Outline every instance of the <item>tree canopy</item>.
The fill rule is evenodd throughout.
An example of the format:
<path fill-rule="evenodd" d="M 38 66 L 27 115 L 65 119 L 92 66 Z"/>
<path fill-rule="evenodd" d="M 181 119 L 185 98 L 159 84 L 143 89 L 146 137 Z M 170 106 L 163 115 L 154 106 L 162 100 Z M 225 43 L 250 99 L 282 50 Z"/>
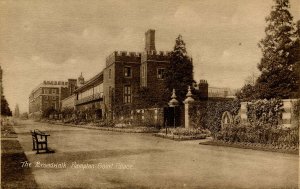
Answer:
<path fill-rule="evenodd" d="M 171 51 L 170 62 L 169 67 L 167 68 L 165 77 L 166 93 L 167 91 L 166 98 L 170 99 L 171 93 L 174 88 L 176 90 L 177 100 L 181 102 L 185 99 L 185 96 L 187 92 L 188 86 L 192 86 L 194 82 L 193 75 L 193 65 L 192 60 L 188 55 L 186 50 L 185 43 L 183 40 L 181 35 L 179 35 L 176 39 L 174 48 L 172 52 Z"/>
<path fill-rule="evenodd" d="M 267 26 L 265 29 L 265 37 L 258 44 L 262 52 L 262 57 L 260 63 L 258 64 L 258 68 L 261 72 L 261 74 L 257 79 L 254 86 L 249 85 L 245 85 L 237 95 L 240 99 L 249 99 L 292 98 L 297 96 L 297 94 L 299 83 L 299 78 L 296 66 L 298 62 L 296 56 L 295 49 L 297 49 L 297 41 L 299 41 L 299 36 L 296 31 L 292 16 L 289 11 L 290 5 L 288 0 L 274 0 L 275 4 L 272 8 L 270 15 L 266 18 Z"/>
<path fill-rule="evenodd" d="M 6 100 L 4 95 L 2 95 L 1 100 L 1 115 L 8 116 L 12 116 L 12 113 L 9 107 L 9 105 L 7 101 L 8 100 Z"/>

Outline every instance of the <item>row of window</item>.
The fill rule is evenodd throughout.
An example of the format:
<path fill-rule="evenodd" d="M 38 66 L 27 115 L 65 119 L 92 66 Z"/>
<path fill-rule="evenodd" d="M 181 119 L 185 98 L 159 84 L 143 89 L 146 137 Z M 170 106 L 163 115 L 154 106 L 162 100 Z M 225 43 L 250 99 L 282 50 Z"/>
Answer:
<path fill-rule="evenodd" d="M 56 94 L 57 93 L 57 89 L 43 89 L 43 94 Z"/>
<path fill-rule="evenodd" d="M 125 67 L 124 68 L 124 77 L 131 78 L 132 76 L 132 68 L 128 66 L 127 66 Z M 164 79 L 165 77 L 165 68 L 158 68 L 157 71 L 157 78 L 160 79 Z M 143 66 L 141 72 L 142 72 L 141 77 L 144 78 L 146 73 L 146 68 L 147 67 Z M 112 73 L 111 69 L 109 69 L 109 79 L 111 79 Z"/>
<path fill-rule="evenodd" d="M 55 100 L 59 97 L 56 96 L 44 96 L 44 100 L 51 100 L 49 99 Z"/>

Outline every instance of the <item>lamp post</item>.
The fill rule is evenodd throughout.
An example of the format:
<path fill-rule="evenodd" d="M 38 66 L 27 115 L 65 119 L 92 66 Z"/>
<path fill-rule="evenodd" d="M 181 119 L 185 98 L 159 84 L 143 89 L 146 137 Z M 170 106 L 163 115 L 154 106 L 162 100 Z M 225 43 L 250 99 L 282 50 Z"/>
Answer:
<path fill-rule="evenodd" d="M 175 127 L 176 122 L 175 113 L 175 107 L 179 105 L 179 103 L 176 99 L 177 97 L 175 93 L 175 89 L 173 89 L 171 98 L 172 98 L 169 102 L 169 104 L 168 102 L 169 107 L 173 107 L 174 109 L 174 129 Z"/>

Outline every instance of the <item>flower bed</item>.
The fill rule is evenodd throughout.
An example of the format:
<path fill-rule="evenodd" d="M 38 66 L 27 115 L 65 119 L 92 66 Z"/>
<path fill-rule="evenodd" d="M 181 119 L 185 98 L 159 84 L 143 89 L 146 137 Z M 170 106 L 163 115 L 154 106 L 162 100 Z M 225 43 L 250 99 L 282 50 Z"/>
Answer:
<path fill-rule="evenodd" d="M 68 123 L 58 122 L 51 120 L 44 120 L 40 122 L 43 122 L 59 125 L 77 127 L 84 128 L 101 130 L 108 131 L 122 132 L 133 133 L 157 133 L 159 130 L 157 128 L 153 127 L 146 127 L 128 126 L 128 125 L 125 127 L 115 127 L 113 126 L 115 125 L 110 122 L 103 122 L 93 123 L 79 122 L 75 124 L 76 123 Z"/>
<path fill-rule="evenodd" d="M 159 133 L 155 134 L 155 136 L 177 140 L 191 140 L 200 139 L 204 139 L 209 136 L 211 134 L 209 130 L 205 130 L 197 128 L 166 128 L 168 129 L 163 128 L 165 129 L 160 129 Z M 167 133 L 166 135 L 166 131 L 167 129 Z"/>

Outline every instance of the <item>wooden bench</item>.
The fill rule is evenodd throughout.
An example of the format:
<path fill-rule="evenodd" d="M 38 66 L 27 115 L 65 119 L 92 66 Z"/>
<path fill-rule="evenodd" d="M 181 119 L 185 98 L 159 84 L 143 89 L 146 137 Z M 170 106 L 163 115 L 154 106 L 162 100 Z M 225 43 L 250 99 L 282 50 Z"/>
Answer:
<path fill-rule="evenodd" d="M 32 151 L 36 150 L 38 155 L 40 152 L 40 150 L 45 150 L 45 152 L 49 152 L 48 145 L 47 137 L 51 135 L 45 133 L 38 130 L 33 130 L 35 131 L 30 131 L 32 136 L 33 147 Z"/>

